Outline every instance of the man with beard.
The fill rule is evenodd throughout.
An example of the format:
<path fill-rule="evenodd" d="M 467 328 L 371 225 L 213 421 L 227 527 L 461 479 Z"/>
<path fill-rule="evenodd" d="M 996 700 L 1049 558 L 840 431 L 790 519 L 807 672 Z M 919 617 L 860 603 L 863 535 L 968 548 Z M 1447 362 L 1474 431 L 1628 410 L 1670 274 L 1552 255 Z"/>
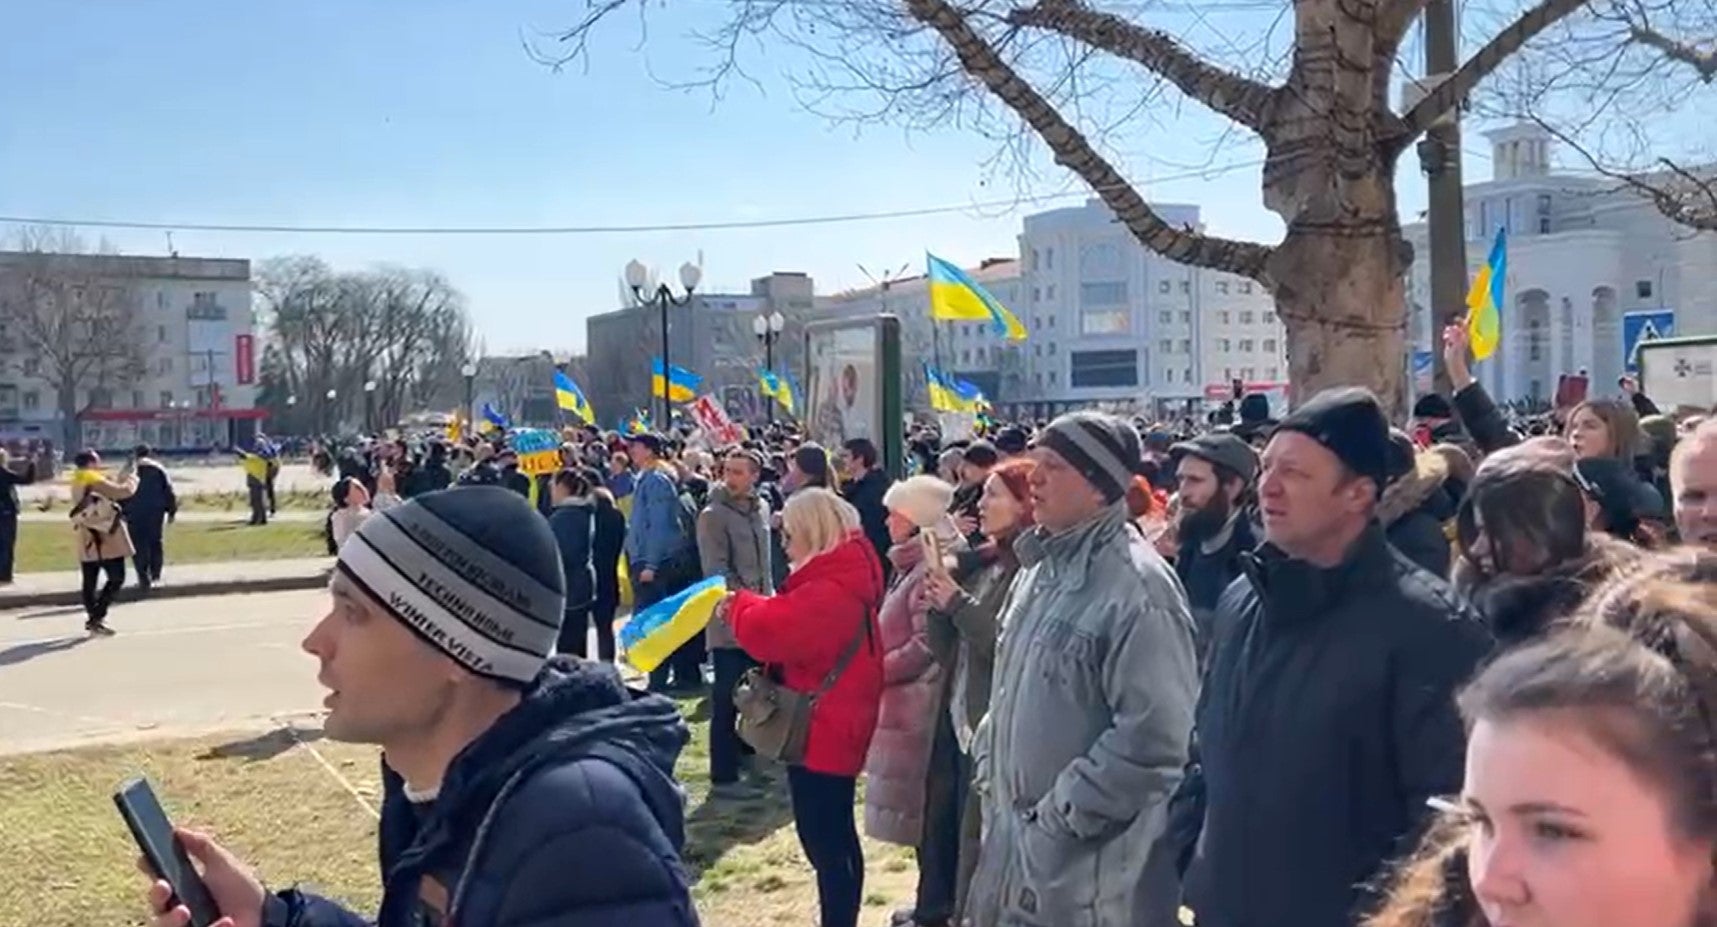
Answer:
<path fill-rule="evenodd" d="M 1179 517 L 1176 528 L 1180 544 L 1174 566 L 1185 588 L 1203 649 L 1212 638 L 1211 620 L 1221 594 L 1241 573 L 1240 556 L 1255 549 L 1257 541 L 1246 510 L 1258 467 L 1257 454 L 1243 439 L 1227 432 L 1211 432 L 1173 446 L 1178 462 Z"/>

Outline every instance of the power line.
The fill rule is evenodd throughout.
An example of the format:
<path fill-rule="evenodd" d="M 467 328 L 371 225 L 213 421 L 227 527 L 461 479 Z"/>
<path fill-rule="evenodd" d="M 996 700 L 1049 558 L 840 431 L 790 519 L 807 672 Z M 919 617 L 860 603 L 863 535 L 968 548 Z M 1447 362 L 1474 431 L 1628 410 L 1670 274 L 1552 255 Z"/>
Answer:
<path fill-rule="evenodd" d="M 806 226 L 908 218 L 1011 207 L 1094 195 L 1089 189 L 1034 195 L 963 204 L 901 210 L 748 220 L 673 223 L 654 225 L 570 226 L 398 226 L 336 226 L 198 223 L 38 217 L 0 215 L 0 223 L 27 225 L 143 230 L 197 231 L 226 233 L 431 236 L 439 235 L 502 236 L 621 234 L 733 230 Z M 1189 179 L 1212 178 L 1265 164 L 1262 158 L 1169 175 L 1158 176 L 1142 182 L 1151 184 Z"/>

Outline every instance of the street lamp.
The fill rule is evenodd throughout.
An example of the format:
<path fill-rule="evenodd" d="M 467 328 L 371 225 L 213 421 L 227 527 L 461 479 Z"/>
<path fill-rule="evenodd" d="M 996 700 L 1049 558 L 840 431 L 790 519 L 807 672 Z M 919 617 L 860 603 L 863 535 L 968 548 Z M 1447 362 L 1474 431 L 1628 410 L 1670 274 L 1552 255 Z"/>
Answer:
<path fill-rule="evenodd" d="M 289 424 L 282 426 L 288 428 L 296 428 L 295 413 L 295 409 L 297 402 L 297 396 L 294 394 L 288 396 L 286 400 L 286 404 L 288 408 L 288 414 L 287 419 Z M 293 433 L 288 430 L 288 434 Z"/>
<path fill-rule="evenodd" d="M 765 315 L 760 314 L 754 318 L 752 327 L 757 338 L 763 343 L 765 352 L 765 369 L 774 374 L 773 348 L 785 328 L 786 320 L 778 310 Z M 772 425 L 775 420 L 775 402 L 774 395 L 766 396 L 766 406 L 768 421 Z"/>
<path fill-rule="evenodd" d="M 375 418 L 374 398 L 378 383 L 372 379 L 365 382 L 363 387 L 365 394 L 365 433 L 373 434 L 376 430 L 374 419 Z"/>
<path fill-rule="evenodd" d="M 685 292 L 683 297 L 676 298 L 667 283 L 659 283 L 651 288 L 653 274 L 642 262 L 634 260 L 627 264 L 624 272 L 626 283 L 640 303 L 647 306 L 654 304 L 659 312 L 661 328 L 661 354 L 664 384 L 661 397 L 662 427 L 667 427 L 671 422 L 668 381 L 671 368 L 669 344 L 668 309 L 670 305 L 684 305 L 690 302 L 693 292 L 701 279 L 701 268 L 689 262 L 682 265 L 679 271 L 679 278 Z"/>
<path fill-rule="evenodd" d="M 327 420 L 325 427 L 326 432 L 331 433 L 335 430 L 336 426 L 334 405 L 338 394 L 336 389 L 331 388 L 325 393 L 326 403 L 325 407 Z"/>
<path fill-rule="evenodd" d="M 467 362 L 461 367 L 460 372 L 464 380 L 464 406 L 467 413 L 464 430 L 461 434 L 475 431 L 474 420 L 475 413 L 473 389 L 475 376 L 478 370 L 473 363 Z"/>

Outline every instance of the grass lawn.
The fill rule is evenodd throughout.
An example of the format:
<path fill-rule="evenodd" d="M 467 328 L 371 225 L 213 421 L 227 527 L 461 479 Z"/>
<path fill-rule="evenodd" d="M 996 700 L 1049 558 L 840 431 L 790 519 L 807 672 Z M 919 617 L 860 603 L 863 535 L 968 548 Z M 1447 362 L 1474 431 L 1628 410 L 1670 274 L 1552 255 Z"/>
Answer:
<path fill-rule="evenodd" d="M 265 560 L 324 556 L 326 552 L 321 522 L 279 521 L 256 527 L 230 522 L 202 522 L 183 520 L 168 527 L 165 541 L 166 559 L 169 566 L 212 561 Z M 19 573 L 69 571 L 77 569 L 75 537 L 68 523 L 20 521 L 15 570 Z"/>
<path fill-rule="evenodd" d="M 231 513 L 236 517 L 247 516 L 249 512 L 248 492 L 210 492 L 182 493 L 178 498 L 180 510 L 185 512 L 218 513 Z M 324 512 L 331 506 L 331 496 L 327 490 L 303 490 L 291 491 L 279 490 L 275 496 L 278 511 Z M 67 499 L 56 496 L 41 502 L 29 504 L 26 511 L 64 512 L 70 507 Z"/>
<path fill-rule="evenodd" d="M 57 927 L 140 925 L 141 879 L 132 867 L 136 851 L 108 796 L 119 780 L 138 773 L 149 775 L 173 818 L 211 831 L 238 854 L 252 862 L 269 885 L 304 883 L 372 915 L 379 897 L 375 825 L 349 792 L 285 731 L 266 735 L 162 742 L 0 758 L 0 884 L 0 924 Z M 689 793 L 687 862 L 696 880 L 694 897 L 706 927 L 803 926 L 816 923 L 815 885 L 795 839 L 782 775 L 756 799 L 733 802 L 707 801 L 707 726 L 694 712 L 693 741 L 681 758 L 678 774 Z M 917 875 L 910 851 L 865 840 L 867 878 L 863 924 L 885 925 L 891 909 L 910 900 Z M 380 799 L 379 771 L 374 749 L 313 740 L 310 745 L 372 804 Z"/>

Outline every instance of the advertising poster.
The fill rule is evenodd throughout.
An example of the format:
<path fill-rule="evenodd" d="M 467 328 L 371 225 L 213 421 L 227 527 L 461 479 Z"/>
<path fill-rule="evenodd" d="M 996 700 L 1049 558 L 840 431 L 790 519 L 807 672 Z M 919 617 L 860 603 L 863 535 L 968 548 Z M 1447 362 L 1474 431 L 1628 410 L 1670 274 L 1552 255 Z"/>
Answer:
<path fill-rule="evenodd" d="M 851 439 L 866 438 L 883 446 L 882 390 L 879 378 L 880 328 L 867 322 L 848 326 L 822 328 L 807 332 L 807 375 L 805 387 L 810 405 L 805 419 L 812 439 L 832 449 Z"/>

